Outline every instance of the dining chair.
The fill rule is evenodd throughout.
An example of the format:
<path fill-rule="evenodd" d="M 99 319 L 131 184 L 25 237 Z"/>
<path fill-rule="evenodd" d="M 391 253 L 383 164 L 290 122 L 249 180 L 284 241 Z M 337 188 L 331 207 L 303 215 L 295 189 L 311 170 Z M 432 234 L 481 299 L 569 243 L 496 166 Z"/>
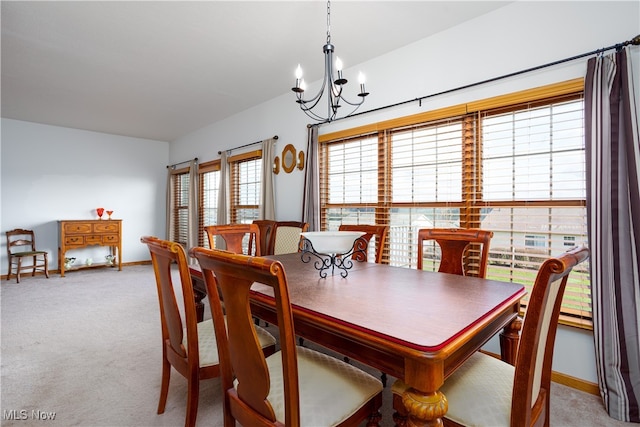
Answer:
<path fill-rule="evenodd" d="M 220 368 L 217 344 L 214 332 L 214 326 L 211 319 L 198 323 L 193 288 L 185 251 L 181 244 L 163 240 L 150 236 L 143 236 L 140 241 L 148 246 L 154 270 L 159 301 L 163 348 L 161 389 L 157 411 L 158 415 L 164 413 L 168 394 L 171 370 L 172 367 L 187 379 L 187 405 L 185 426 L 194 426 L 196 422 L 199 394 L 199 381 L 220 376 Z M 266 354 L 274 354 L 276 339 L 263 328 L 254 327 L 261 347 Z M 172 264 L 177 264 L 181 288 L 184 310 L 180 310 L 173 281 Z"/>
<path fill-rule="evenodd" d="M 438 271 L 448 273 L 462 275 L 470 275 L 485 278 L 487 267 L 490 242 L 494 232 L 478 229 L 442 228 L 418 229 L 418 252 L 417 269 L 422 270 L 425 257 L 424 245 L 428 241 L 435 241 L 440 248 L 439 267 Z M 479 256 L 474 256 L 471 251 L 475 244 L 481 246 L 475 250 L 479 252 Z M 426 259 L 432 259 L 437 262 L 438 255 L 434 253 Z"/>
<path fill-rule="evenodd" d="M 10 280 L 14 265 L 16 268 L 16 279 L 19 284 L 22 270 L 31 270 L 33 277 L 37 271 L 43 271 L 46 277 L 49 278 L 48 265 L 48 251 L 36 250 L 35 233 L 33 230 L 23 229 L 14 229 L 6 232 L 7 246 L 8 267 L 7 280 Z M 31 264 L 23 265 L 22 263 L 25 258 L 32 258 Z"/>
<path fill-rule="evenodd" d="M 307 231 L 309 224 L 305 222 L 291 221 L 277 221 L 273 229 L 271 239 L 269 253 L 275 255 L 290 253 L 294 253 L 299 251 L 299 246 L 301 235 L 301 233 Z"/>
<path fill-rule="evenodd" d="M 270 246 L 270 241 L 273 230 L 276 224 L 276 220 L 254 220 L 253 223 L 257 225 L 260 230 L 260 242 L 259 244 L 262 257 L 263 256 L 272 255 L 269 251 L 273 249 Z"/>
<path fill-rule="evenodd" d="M 207 235 L 210 248 L 217 248 L 215 236 L 220 236 L 226 245 L 226 250 L 236 253 L 259 256 L 262 254 L 260 246 L 261 236 L 259 227 L 255 224 L 244 224 L 240 223 L 236 224 L 212 225 L 203 227 Z"/>
<path fill-rule="evenodd" d="M 219 349 L 223 398 L 224 427 L 234 427 L 237 421 L 240 425 L 267 426 L 356 426 L 368 419 L 368 426 L 377 426 L 381 418 L 379 411 L 382 403 L 382 383 L 368 373 L 334 358 L 307 348 L 296 346 L 292 309 L 288 289 L 286 273 L 280 261 L 259 257 L 250 257 L 217 250 L 195 247 L 189 253 L 199 261 L 206 285 Z M 265 284 L 273 293 L 278 322 L 280 350 L 267 358 L 261 351 L 253 329 L 250 308 L 250 289 L 255 284 Z M 221 321 L 223 314 L 221 299 L 225 301 L 226 325 Z"/>
<path fill-rule="evenodd" d="M 459 426 L 549 426 L 551 367 L 561 303 L 570 272 L 589 257 L 589 250 L 583 246 L 568 251 L 557 258 L 547 259 L 539 269 L 528 302 L 515 367 L 483 352 L 476 352 L 451 375 L 440 389 L 449 402 L 444 425 Z M 401 425 L 406 414 L 401 396 L 408 386 L 399 379 L 392 387 L 395 425 Z"/>
<path fill-rule="evenodd" d="M 367 243 L 367 249 L 364 250 L 364 254 L 358 251 L 352 258 L 355 260 L 364 262 L 368 261 L 368 246 L 372 237 L 375 236 L 375 263 L 381 263 L 387 234 L 389 227 L 385 225 L 348 224 L 341 224 L 339 227 L 339 231 L 360 231 L 365 233 L 362 237 Z"/>

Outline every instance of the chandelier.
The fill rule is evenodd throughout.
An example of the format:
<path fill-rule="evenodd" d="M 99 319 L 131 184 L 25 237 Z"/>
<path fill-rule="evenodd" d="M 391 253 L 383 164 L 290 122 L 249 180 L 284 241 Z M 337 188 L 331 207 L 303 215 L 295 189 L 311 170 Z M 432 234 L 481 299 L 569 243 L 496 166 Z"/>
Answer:
<path fill-rule="evenodd" d="M 297 102 L 302 110 L 312 119 L 323 122 L 330 122 L 336 119 L 342 103 L 352 107 L 352 110 L 341 118 L 347 117 L 353 114 L 364 101 L 366 96 L 370 93 L 365 91 L 365 76 L 360 71 L 358 79 L 360 87 L 360 93 L 356 94 L 360 98 L 358 102 L 350 102 L 343 95 L 343 88 L 347 81 L 343 76 L 342 71 L 343 65 L 341 59 L 336 57 L 335 64 L 333 59 L 334 47 L 331 43 L 330 26 L 330 0 L 327 3 L 327 39 L 326 43 L 323 47 L 323 52 L 325 56 L 325 63 L 324 76 L 320 90 L 314 97 L 306 99 L 303 97 L 306 87 L 304 80 L 302 78 L 302 69 L 299 64 L 295 73 L 296 83 L 292 90 L 296 95 Z M 326 115 L 320 115 L 321 106 L 314 111 L 314 108 L 318 105 L 325 94 L 325 90 L 327 97 L 327 108 Z M 337 73 L 337 77 L 334 73 L 334 68 Z"/>

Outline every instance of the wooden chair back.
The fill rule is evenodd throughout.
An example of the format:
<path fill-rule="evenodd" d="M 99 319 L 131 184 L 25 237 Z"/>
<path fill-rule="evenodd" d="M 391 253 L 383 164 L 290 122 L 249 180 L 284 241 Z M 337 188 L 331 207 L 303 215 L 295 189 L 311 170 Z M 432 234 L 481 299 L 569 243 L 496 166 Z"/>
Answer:
<path fill-rule="evenodd" d="M 20 274 L 22 270 L 31 270 L 34 277 L 36 271 L 43 271 L 46 277 L 49 278 L 48 267 L 48 255 L 47 251 L 36 250 L 35 233 L 33 230 L 25 229 L 14 229 L 6 232 L 8 267 L 7 280 L 10 280 L 13 268 L 16 265 L 16 277 L 18 284 L 20 281 Z M 31 264 L 27 265 L 22 265 L 23 258 L 32 258 Z"/>
<path fill-rule="evenodd" d="M 421 229 L 418 232 L 418 254 L 417 269 L 423 269 L 424 245 L 424 241 L 435 241 L 439 246 L 441 250 L 441 258 L 438 272 L 441 272 L 462 275 L 473 275 L 478 277 L 485 278 L 488 260 L 490 241 L 493 236 L 493 232 L 479 229 L 437 228 Z M 468 255 L 470 247 L 473 244 L 478 245 L 479 257 L 477 263 L 472 262 Z M 473 268 L 467 268 L 473 265 L 477 270 L 477 274 L 472 274 Z"/>
<path fill-rule="evenodd" d="M 553 352 L 562 300 L 570 272 L 579 264 L 585 261 L 589 255 L 589 250 L 585 246 L 573 248 L 557 258 L 552 258 L 545 261 L 540 268 L 534 283 L 527 306 L 515 367 L 511 413 L 511 426 L 549 425 L 550 402 L 549 402 Z"/>
<path fill-rule="evenodd" d="M 309 224 L 305 222 L 293 221 L 277 221 L 273 229 L 269 249 L 271 254 L 275 255 L 298 252 L 301 233 L 307 231 Z"/>
<path fill-rule="evenodd" d="M 183 247 L 177 243 L 163 240 L 150 236 L 143 236 L 140 241 L 148 246 L 150 252 L 155 275 L 159 302 L 162 336 L 163 362 L 161 391 L 157 413 L 164 413 L 169 385 L 171 366 L 188 380 L 188 390 L 185 426 L 194 426 L 196 421 L 199 391 L 199 380 L 218 377 L 220 373 L 219 364 L 201 367 L 197 317 L 193 288 L 185 251 Z M 184 311 L 184 316 L 180 311 L 172 276 L 172 264 L 177 264 Z M 184 338 L 186 332 L 186 347 Z"/>
<path fill-rule="evenodd" d="M 354 260 L 366 262 L 368 259 L 368 248 L 371 238 L 375 235 L 375 263 L 381 263 L 382 259 L 387 235 L 389 227 L 385 225 L 346 224 L 341 224 L 339 227 L 339 231 L 360 231 L 365 233 L 362 237 L 367 243 L 367 247 L 364 251 L 364 254 L 360 252 L 356 253 L 353 257 Z"/>
<path fill-rule="evenodd" d="M 260 240 L 259 245 L 262 256 L 271 255 L 273 254 L 269 252 L 273 249 L 270 246 L 270 242 L 273 230 L 275 228 L 276 222 L 275 220 L 254 220 L 253 223 L 257 225 L 260 230 Z"/>
<path fill-rule="evenodd" d="M 249 291 L 255 281 L 273 288 L 277 313 L 284 382 L 284 398 L 286 425 L 299 425 L 300 416 L 299 409 L 298 368 L 293 320 L 285 272 L 279 261 L 257 257 L 249 257 L 228 252 L 195 247 L 189 252 L 199 261 L 206 284 L 218 343 L 222 373 L 221 377 L 224 397 L 225 427 L 235 426 L 235 419 L 242 425 L 276 425 L 275 413 L 267 397 L 271 388 L 269 372 L 265 358 L 255 335 L 249 304 Z M 227 323 L 226 328 L 220 320 L 224 314 L 220 299 L 224 300 Z M 233 382 L 237 379 L 239 385 L 236 392 Z"/>
<path fill-rule="evenodd" d="M 260 246 L 261 236 L 259 227 L 255 224 L 228 224 L 224 225 L 215 225 L 205 226 L 204 229 L 208 237 L 209 246 L 213 249 L 217 248 L 215 236 L 220 236 L 224 241 L 226 245 L 226 250 L 234 253 L 258 256 L 262 255 Z M 243 249 L 246 245 L 247 250 Z"/>

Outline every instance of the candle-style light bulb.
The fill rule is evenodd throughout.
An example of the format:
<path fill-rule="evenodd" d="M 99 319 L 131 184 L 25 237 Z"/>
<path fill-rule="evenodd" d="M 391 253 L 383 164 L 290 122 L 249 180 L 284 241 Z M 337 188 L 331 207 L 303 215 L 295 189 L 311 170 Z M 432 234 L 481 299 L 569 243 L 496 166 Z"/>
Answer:
<path fill-rule="evenodd" d="M 358 81 L 360 84 L 360 93 L 357 95 L 364 98 L 365 97 L 369 94 L 365 89 L 365 75 L 361 72 L 359 72 Z"/>
<path fill-rule="evenodd" d="M 292 92 L 293 91 L 299 94 L 303 92 L 304 92 L 305 88 L 303 85 L 302 77 L 303 73 L 300 64 L 298 64 L 297 69 L 296 67 L 295 74 L 296 80 L 295 87 L 292 88 Z"/>
<path fill-rule="evenodd" d="M 302 80 L 301 78 L 299 86 L 302 91 L 306 90 L 306 84 L 303 78 Z"/>
<path fill-rule="evenodd" d="M 337 85 L 343 85 L 347 83 L 347 80 L 343 78 L 342 72 L 343 66 L 343 64 L 340 58 L 336 56 L 335 65 L 337 72 L 337 78 L 334 83 Z"/>

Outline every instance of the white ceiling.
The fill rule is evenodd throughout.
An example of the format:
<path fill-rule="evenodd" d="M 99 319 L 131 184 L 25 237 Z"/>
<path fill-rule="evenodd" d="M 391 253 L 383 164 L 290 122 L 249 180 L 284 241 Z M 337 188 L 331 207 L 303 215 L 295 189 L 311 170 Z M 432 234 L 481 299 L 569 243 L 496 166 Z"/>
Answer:
<path fill-rule="evenodd" d="M 149 139 L 172 141 L 190 132 L 290 91 L 294 83 L 294 70 L 298 63 L 304 64 L 306 82 L 320 80 L 323 67 L 322 47 L 326 40 L 326 3 L 320 1 L 1 1 L 2 117 Z M 337 53 L 348 68 L 508 4 L 503 1 L 334 1 L 331 5 L 331 37 Z M 376 87 L 371 82 L 367 89 L 374 91 Z"/>

